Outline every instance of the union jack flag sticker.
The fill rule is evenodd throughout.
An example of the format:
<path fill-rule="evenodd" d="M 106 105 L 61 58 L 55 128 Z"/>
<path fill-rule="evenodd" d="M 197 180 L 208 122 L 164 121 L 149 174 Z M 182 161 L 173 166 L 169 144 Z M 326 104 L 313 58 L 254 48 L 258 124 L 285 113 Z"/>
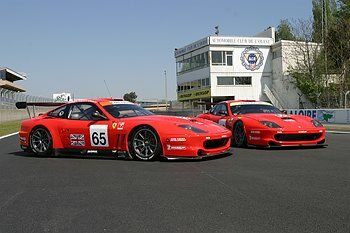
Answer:
<path fill-rule="evenodd" d="M 85 146 L 85 139 L 83 134 L 70 134 L 70 138 L 71 146 Z"/>

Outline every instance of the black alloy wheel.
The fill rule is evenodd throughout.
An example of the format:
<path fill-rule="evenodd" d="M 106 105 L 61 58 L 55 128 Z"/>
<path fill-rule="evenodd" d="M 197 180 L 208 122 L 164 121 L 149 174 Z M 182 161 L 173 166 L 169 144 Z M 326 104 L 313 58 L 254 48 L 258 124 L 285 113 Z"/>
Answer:
<path fill-rule="evenodd" d="M 132 134 L 129 141 L 129 150 L 132 157 L 136 160 L 154 160 L 158 159 L 161 153 L 161 145 L 159 137 L 155 131 L 150 127 L 146 126 L 142 126 L 142 127 L 137 128 Z"/>
<path fill-rule="evenodd" d="M 52 152 L 52 139 L 51 135 L 48 130 L 42 127 L 37 127 L 39 128 L 35 128 L 30 135 L 30 147 L 32 151 L 36 154 L 40 156 L 47 156 L 51 154 Z"/>
<path fill-rule="evenodd" d="M 239 147 L 246 147 L 247 145 L 247 140 L 246 136 L 243 122 L 240 121 L 235 124 L 233 132 L 233 137 L 232 141 L 234 146 Z"/>

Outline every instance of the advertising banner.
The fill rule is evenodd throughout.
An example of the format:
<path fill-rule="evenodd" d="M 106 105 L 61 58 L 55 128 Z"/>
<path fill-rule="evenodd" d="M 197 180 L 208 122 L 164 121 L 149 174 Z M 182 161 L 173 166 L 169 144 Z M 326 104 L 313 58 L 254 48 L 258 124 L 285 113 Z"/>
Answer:
<path fill-rule="evenodd" d="M 178 93 L 178 101 L 183 101 L 197 99 L 206 98 L 210 98 L 211 94 L 211 92 L 210 88 L 206 88 L 208 89 L 203 89 L 191 91 L 189 91 L 182 93 Z"/>
<path fill-rule="evenodd" d="M 350 109 L 288 109 L 286 110 L 288 114 L 303 115 L 311 117 L 320 121 L 324 123 L 335 123 L 346 124 L 350 124 Z"/>

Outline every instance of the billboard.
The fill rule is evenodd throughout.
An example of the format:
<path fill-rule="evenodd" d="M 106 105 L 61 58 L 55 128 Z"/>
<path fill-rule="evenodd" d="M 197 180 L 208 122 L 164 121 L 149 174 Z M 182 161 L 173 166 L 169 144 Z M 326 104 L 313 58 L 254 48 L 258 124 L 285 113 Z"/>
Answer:
<path fill-rule="evenodd" d="M 58 94 L 53 94 L 53 98 L 55 102 L 67 102 L 72 101 L 71 94 L 72 93 L 62 93 Z"/>

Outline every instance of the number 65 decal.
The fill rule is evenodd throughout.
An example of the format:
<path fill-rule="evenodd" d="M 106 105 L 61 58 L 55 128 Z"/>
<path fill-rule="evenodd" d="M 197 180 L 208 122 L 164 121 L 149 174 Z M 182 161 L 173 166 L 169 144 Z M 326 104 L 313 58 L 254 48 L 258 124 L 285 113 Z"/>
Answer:
<path fill-rule="evenodd" d="M 106 125 L 91 125 L 90 128 L 90 138 L 91 146 L 106 147 L 108 147 L 108 126 Z"/>

